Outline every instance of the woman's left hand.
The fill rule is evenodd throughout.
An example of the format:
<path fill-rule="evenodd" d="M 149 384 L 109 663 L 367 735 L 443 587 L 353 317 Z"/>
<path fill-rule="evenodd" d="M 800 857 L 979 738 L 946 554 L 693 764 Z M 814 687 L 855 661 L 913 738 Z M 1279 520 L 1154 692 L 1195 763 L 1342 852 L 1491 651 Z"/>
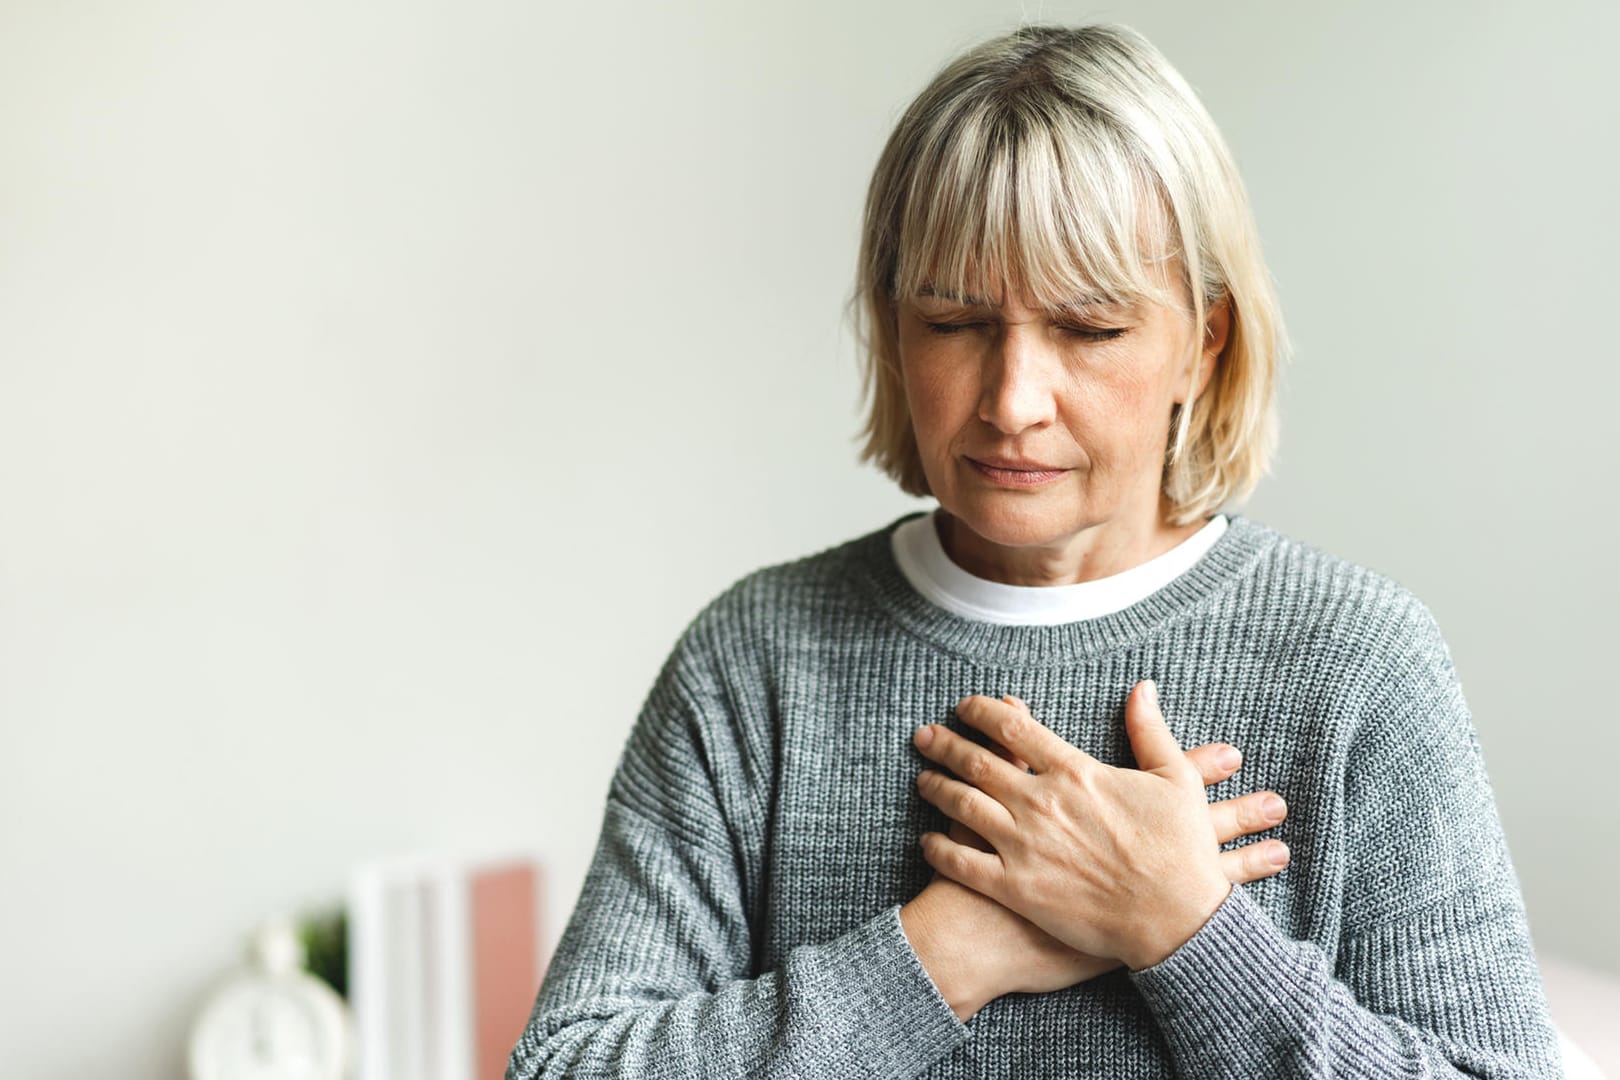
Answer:
<path fill-rule="evenodd" d="M 1124 723 L 1139 769 L 1110 767 L 1070 744 L 1034 719 L 1022 700 L 974 695 L 958 703 L 957 714 L 966 722 L 1032 765 L 1033 774 L 938 724 L 919 729 L 915 741 L 922 755 L 949 768 L 960 780 L 926 769 L 917 778 L 922 797 L 987 840 L 995 850 L 986 852 L 932 832 L 921 837 L 924 857 L 937 872 L 1004 905 L 1071 947 L 1094 956 L 1117 958 L 1136 971 L 1160 962 L 1196 933 L 1225 899 L 1232 887 L 1219 862 L 1219 847 L 1201 777 L 1166 725 L 1149 682 L 1143 681 L 1127 698 Z"/>

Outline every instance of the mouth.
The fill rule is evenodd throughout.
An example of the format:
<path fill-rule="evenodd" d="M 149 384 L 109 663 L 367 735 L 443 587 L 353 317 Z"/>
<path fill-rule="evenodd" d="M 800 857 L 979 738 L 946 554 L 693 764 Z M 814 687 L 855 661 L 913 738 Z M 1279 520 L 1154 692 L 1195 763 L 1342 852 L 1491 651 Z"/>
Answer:
<path fill-rule="evenodd" d="M 1052 482 L 1071 470 L 1051 466 L 1043 463 L 1026 461 L 1020 459 L 998 458 L 977 459 L 969 457 L 965 458 L 980 475 L 999 485 L 1023 488 L 1036 487 Z"/>

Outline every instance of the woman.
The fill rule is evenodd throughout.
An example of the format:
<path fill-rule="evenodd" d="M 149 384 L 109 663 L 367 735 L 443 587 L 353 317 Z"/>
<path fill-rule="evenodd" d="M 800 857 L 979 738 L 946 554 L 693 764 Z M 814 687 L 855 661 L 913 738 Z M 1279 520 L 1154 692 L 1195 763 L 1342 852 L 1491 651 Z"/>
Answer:
<path fill-rule="evenodd" d="M 1186 83 L 1132 30 L 1027 27 L 973 49 L 944 69 L 904 115 L 884 150 L 867 199 L 858 290 L 872 399 L 865 455 L 939 509 L 735 583 L 688 626 L 650 691 L 611 785 L 598 850 L 507 1077 L 1550 1076 L 1560 1067 L 1518 890 L 1464 697 L 1433 615 L 1403 586 L 1218 507 L 1253 490 L 1274 445 L 1274 377 L 1285 343 L 1243 189 L 1217 130 Z M 1240 746 L 1244 788 L 1219 756 Z"/>

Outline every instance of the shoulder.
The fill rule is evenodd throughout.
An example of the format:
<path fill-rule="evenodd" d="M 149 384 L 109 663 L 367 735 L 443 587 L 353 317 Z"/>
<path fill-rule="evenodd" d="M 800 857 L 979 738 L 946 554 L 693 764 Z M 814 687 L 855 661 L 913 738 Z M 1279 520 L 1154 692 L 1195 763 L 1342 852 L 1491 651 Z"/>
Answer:
<path fill-rule="evenodd" d="M 692 680 L 708 684 L 711 691 L 721 672 L 729 682 L 759 671 L 764 658 L 783 649 L 801 649 L 819 639 L 835 635 L 860 612 L 871 609 L 870 591 L 862 586 L 873 566 L 881 561 L 894 528 L 909 515 L 903 516 L 859 536 L 798 556 L 765 565 L 742 574 L 706 603 L 681 631 L 666 667 L 681 668 Z"/>
<path fill-rule="evenodd" d="M 1246 527 L 1263 535 L 1262 554 L 1241 584 L 1238 603 L 1257 627 L 1286 635 L 1292 646 L 1318 661 L 1331 661 L 1363 675 L 1372 686 L 1396 678 L 1415 664 L 1450 667 L 1450 654 L 1434 612 L 1409 586 L 1388 572 L 1331 552 L 1252 519 L 1243 518 Z"/>
<path fill-rule="evenodd" d="M 755 641 L 820 632 L 864 601 L 860 583 L 865 572 L 887 547 L 891 533 L 904 517 L 864 534 L 800 556 L 759 567 L 740 576 L 705 605 L 686 627 L 681 640 L 696 647 L 739 637 Z"/>
<path fill-rule="evenodd" d="M 1279 623 L 1265 633 L 1287 681 L 1308 680 L 1310 685 L 1291 685 L 1286 693 L 1317 697 L 1323 713 L 1341 720 L 1347 793 L 1358 814 L 1374 818 L 1375 830 L 1394 826 L 1383 815 L 1396 808 L 1416 814 L 1416 804 L 1435 803 L 1440 785 L 1485 790 L 1480 743 L 1451 652 L 1434 612 L 1412 589 L 1389 574 L 1271 530 L 1275 537 L 1255 574 L 1252 618 L 1263 622 L 1274 614 Z"/>
<path fill-rule="evenodd" d="M 799 664 L 798 653 L 820 640 L 832 640 L 862 598 L 858 571 L 886 541 L 891 525 L 811 553 L 759 567 L 740 576 L 709 601 L 683 629 L 658 674 L 631 733 L 614 789 L 620 799 L 637 806 L 649 805 L 649 792 L 685 790 L 698 776 L 731 799 L 734 820 L 759 818 L 756 795 L 769 788 L 773 771 L 773 701 L 778 686 Z"/>

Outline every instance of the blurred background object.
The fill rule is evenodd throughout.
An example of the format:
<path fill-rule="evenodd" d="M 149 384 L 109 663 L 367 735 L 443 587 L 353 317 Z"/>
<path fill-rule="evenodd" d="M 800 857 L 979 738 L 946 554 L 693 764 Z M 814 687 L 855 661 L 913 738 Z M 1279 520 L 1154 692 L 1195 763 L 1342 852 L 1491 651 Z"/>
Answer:
<path fill-rule="evenodd" d="M 477 859 L 427 853 L 359 864 L 351 878 L 348 909 L 353 930 L 347 963 L 358 1042 L 359 1080 L 470 1080 L 503 1076 L 512 1049 L 528 1019 L 543 968 L 541 952 L 542 869 L 533 858 Z"/>
<path fill-rule="evenodd" d="M 279 1080 L 350 1080 L 355 1062 L 355 1039 L 350 1009 L 331 985 L 306 971 L 307 951 L 293 920 L 278 916 L 266 919 L 255 933 L 246 968 L 229 975 L 211 994 L 193 1025 L 188 1046 L 188 1080 L 251 1080 L 258 1077 Z"/>

